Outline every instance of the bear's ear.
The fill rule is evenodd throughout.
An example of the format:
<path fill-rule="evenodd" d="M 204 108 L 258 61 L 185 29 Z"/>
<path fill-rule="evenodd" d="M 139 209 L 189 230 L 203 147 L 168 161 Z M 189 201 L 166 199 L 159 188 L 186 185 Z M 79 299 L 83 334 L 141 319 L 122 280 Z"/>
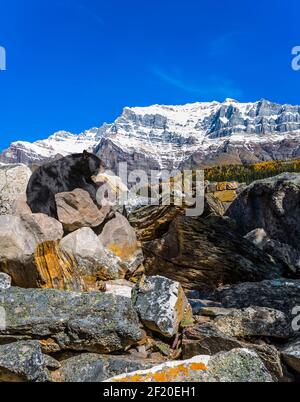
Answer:
<path fill-rule="evenodd" d="M 83 152 L 83 156 L 85 160 L 86 159 L 88 158 L 88 153 L 85 149 Z"/>

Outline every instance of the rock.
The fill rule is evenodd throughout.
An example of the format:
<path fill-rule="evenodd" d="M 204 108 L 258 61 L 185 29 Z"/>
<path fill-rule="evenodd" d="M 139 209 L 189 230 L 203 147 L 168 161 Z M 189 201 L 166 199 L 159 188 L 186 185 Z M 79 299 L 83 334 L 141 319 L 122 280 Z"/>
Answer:
<path fill-rule="evenodd" d="M 88 287 L 92 289 L 98 281 L 102 281 L 118 279 L 124 277 L 126 272 L 126 267 L 122 265 L 120 260 L 104 248 L 96 234 L 89 228 L 83 228 L 71 233 L 62 239 L 60 243 L 60 249 L 64 252 L 74 257 L 78 267 L 78 272 L 80 276 L 84 281 Z"/>
<path fill-rule="evenodd" d="M 20 217 L 24 215 L 30 214 L 32 213 L 30 208 L 28 204 L 27 203 L 27 199 L 26 194 L 18 196 L 13 202 L 12 205 L 11 214 L 15 216 L 20 216 Z"/>
<path fill-rule="evenodd" d="M 220 331 L 229 336 L 241 338 L 258 337 L 267 337 L 283 339 L 288 339 L 292 333 L 290 323 L 283 312 L 267 308 L 259 307 L 250 307 L 246 309 L 236 310 L 231 310 L 228 314 L 219 316 L 214 320 L 214 324 Z"/>
<path fill-rule="evenodd" d="M 203 306 L 199 311 L 199 313 L 200 315 L 214 318 L 221 316 L 225 316 L 230 314 L 233 310 L 234 309 L 223 308 L 219 306 Z"/>
<path fill-rule="evenodd" d="M 164 277 L 157 276 L 153 277 L 143 278 L 141 282 L 136 285 L 132 292 L 132 298 L 134 307 L 144 325 L 152 331 L 157 332 L 166 337 L 170 338 L 177 334 L 180 325 L 182 321 L 192 319 L 192 315 L 191 308 L 187 300 L 183 290 L 180 284 Z"/>
<path fill-rule="evenodd" d="M 21 336 L 25 334 L 33 339 L 44 340 L 52 340 L 58 345 L 60 350 L 67 350 L 86 351 L 98 353 L 108 353 L 122 350 L 142 340 L 144 334 L 140 327 L 138 317 L 132 306 L 131 301 L 127 298 L 98 292 L 84 293 L 67 292 L 53 289 L 24 289 L 13 287 L 7 290 L 0 291 L 0 306 L 6 310 L 6 329 L 0 329 L 0 335 L 13 336 Z"/>
<path fill-rule="evenodd" d="M 300 272 L 300 251 L 287 244 L 276 241 L 269 238 L 264 229 L 256 229 L 251 232 L 244 237 L 250 241 L 262 250 L 278 260 L 282 263 L 286 265 L 291 274 L 296 274 Z"/>
<path fill-rule="evenodd" d="M 215 288 L 222 284 L 278 278 L 284 269 L 280 264 L 275 264 L 272 258 L 264 253 L 239 235 L 236 228 L 228 218 L 217 217 L 201 218 L 196 219 L 183 216 L 177 216 L 170 226 L 168 231 L 162 238 L 143 244 L 145 259 L 145 270 L 147 275 L 162 275 L 178 281 L 187 289 L 203 289 Z"/>
<path fill-rule="evenodd" d="M 296 338 L 283 348 L 282 352 L 282 356 L 285 363 L 299 374 L 300 374 L 300 338 Z"/>
<path fill-rule="evenodd" d="M 213 194 L 207 193 L 205 195 L 204 212 L 202 216 L 206 217 L 211 215 L 222 216 L 225 214 L 226 210 L 225 204 L 221 202 L 219 198 L 215 197 Z"/>
<path fill-rule="evenodd" d="M 38 245 L 34 257 L 34 265 L 36 269 L 36 275 L 34 285 L 33 287 L 42 288 L 49 288 L 72 291 L 84 291 L 88 290 L 88 286 L 84 281 L 80 274 L 77 263 L 72 255 L 70 255 L 62 250 L 59 246 L 58 242 L 52 242 L 45 242 Z"/>
<path fill-rule="evenodd" d="M 239 183 L 237 182 L 227 182 L 226 187 L 227 190 L 237 190 L 239 187 Z"/>
<path fill-rule="evenodd" d="M 76 189 L 72 192 L 60 193 L 55 196 L 59 221 L 62 223 L 65 230 L 71 232 L 84 227 L 91 227 L 95 228 L 101 225 L 105 220 L 110 212 L 110 207 L 104 207 L 100 208 L 95 204 L 87 191 L 80 189 Z"/>
<path fill-rule="evenodd" d="M 51 359 L 49 359 L 42 353 L 40 345 L 38 341 L 19 341 L 21 342 L 16 342 L 5 345 L 0 345 L 0 382 L 46 382 L 50 380 L 50 377 L 48 369 Z"/>
<path fill-rule="evenodd" d="M 269 238 L 291 246 L 299 250 L 300 224 L 300 173 L 284 173 L 277 176 L 262 180 L 255 181 L 242 192 L 236 201 L 232 204 L 226 214 L 238 222 L 241 233 L 244 235 L 257 228 L 263 228 L 267 234 Z"/>
<path fill-rule="evenodd" d="M 183 358 L 188 359 L 201 354 L 211 356 L 221 352 L 226 352 L 238 348 L 247 348 L 257 353 L 262 360 L 269 371 L 272 374 L 274 379 L 279 379 L 283 377 L 283 374 L 279 354 L 275 347 L 267 345 L 250 344 L 226 334 L 221 331 L 215 326 L 213 322 L 200 325 L 199 324 L 185 329 L 183 335 L 182 346 Z"/>
<path fill-rule="evenodd" d="M 28 231 L 19 217 L 8 215 L 0 216 L 0 271 L 6 273 L 11 276 L 13 284 L 25 287 L 31 285 L 32 276 L 34 271 L 32 268 L 32 259 L 37 243 L 35 238 L 32 233 Z"/>
<path fill-rule="evenodd" d="M 229 203 L 233 202 L 236 198 L 236 191 L 234 190 L 226 190 L 222 191 L 218 191 L 214 193 L 213 192 L 214 197 L 215 197 L 221 201 L 221 202 L 226 203 L 224 202 Z"/>
<path fill-rule="evenodd" d="M 8 275 L 4 273 L 0 273 L 0 290 L 5 289 L 9 289 L 11 286 L 11 277 Z"/>
<path fill-rule="evenodd" d="M 273 382 L 274 380 L 262 361 L 256 353 L 247 349 L 235 349 L 225 353 L 221 353 L 214 356 L 197 356 L 189 360 L 168 362 L 147 370 L 144 370 L 118 376 L 105 380 L 108 382 Z"/>
<path fill-rule="evenodd" d="M 137 235 L 138 240 L 144 243 L 145 242 L 160 238 L 167 232 L 169 227 L 171 223 L 177 215 L 184 213 L 183 209 L 179 207 L 175 207 L 171 205 L 167 205 L 157 206 L 152 205 L 150 206 L 146 206 L 135 211 L 128 216 L 129 221 L 131 225 L 135 228 Z"/>
<path fill-rule="evenodd" d="M 216 354 L 220 352 L 229 351 L 233 349 L 243 347 L 240 341 L 230 336 L 225 334 L 219 330 L 213 323 L 208 323 L 206 324 L 198 324 L 184 329 L 182 344 L 183 356 L 184 359 L 188 359 L 198 355 L 212 355 Z"/>
<path fill-rule="evenodd" d="M 63 266 L 68 260 L 63 256 L 61 265 L 56 265 L 59 259 L 56 252 L 55 241 L 53 246 L 43 246 L 44 242 L 60 239 L 63 235 L 63 229 L 61 224 L 54 219 L 42 214 L 30 214 L 21 215 L 21 217 L 8 215 L 0 216 L 0 271 L 4 272 L 11 276 L 14 285 L 24 287 L 56 287 L 60 284 L 57 282 L 58 277 L 69 270 L 69 262 L 65 271 L 62 271 Z M 49 253 L 50 248 L 53 253 Z M 52 259 L 53 255 L 56 258 Z M 66 288 L 63 285 L 62 289 Z M 44 252 L 48 253 L 43 255 Z"/>
<path fill-rule="evenodd" d="M 264 247 L 267 242 L 269 239 L 265 231 L 266 230 L 259 228 L 261 229 L 256 229 L 250 232 L 246 235 L 244 236 L 245 238 L 246 239 L 250 241 L 256 246 L 262 250 L 264 250 Z"/>
<path fill-rule="evenodd" d="M 126 264 L 128 271 L 133 272 L 143 263 L 143 254 L 141 249 L 138 244 L 135 230 L 130 225 L 127 219 L 116 211 L 115 217 L 106 223 L 99 237 L 99 239 L 103 246 L 121 260 L 123 264 Z"/>
<path fill-rule="evenodd" d="M 131 299 L 132 290 L 135 285 L 133 283 L 123 279 L 119 280 L 109 281 L 105 282 L 106 292 L 106 293 L 111 294 L 127 297 L 127 298 Z"/>
<path fill-rule="evenodd" d="M 192 299 L 188 299 L 189 302 L 192 308 L 193 314 L 199 314 L 203 315 L 203 310 L 207 311 L 207 309 L 211 310 L 211 308 L 220 307 L 220 303 L 215 302 L 208 300 Z"/>
<path fill-rule="evenodd" d="M 21 164 L 19 165 L 0 165 L 0 215 L 12 214 L 12 208 L 15 200 L 20 196 L 26 194 L 26 190 L 28 182 L 31 176 L 31 170 L 26 166 Z"/>
<path fill-rule="evenodd" d="M 64 233 L 62 224 L 59 221 L 44 214 L 39 213 L 35 214 L 29 213 L 31 214 L 22 214 L 21 219 L 23 224 L 28 231 L 32 233 L 32 234 L 36 240 L 37 244 L 47 241 L 54 241 L 62 239 Z"/>
<path fill-rule="evenodd" d="M 252 306 L 259 306 L 278 310 L 284 312 L 290 319 L 293 315 L 292 312 L 295 306 L 300 306 L 300 280 L 292 280 L 278 279 L 276 280 L 265 281 L 254 283 L 243 283 L 224 287 L 217 290 L 215 294 L 217 300 L 221 302 L 224 307 L 231 308 L 246 308 Z"/>
<path fill-rule="evenodd" d="M 145 369 L 152 367 L 155 364 L 148 359 L 136 359 L 127 355 L 114 356 L 86 353 L 61 361 L 61 367 L 58 371 L 53 373 L 53 379 L 58 382 L 101 382 L 111 377 L 122 373 Z"/>

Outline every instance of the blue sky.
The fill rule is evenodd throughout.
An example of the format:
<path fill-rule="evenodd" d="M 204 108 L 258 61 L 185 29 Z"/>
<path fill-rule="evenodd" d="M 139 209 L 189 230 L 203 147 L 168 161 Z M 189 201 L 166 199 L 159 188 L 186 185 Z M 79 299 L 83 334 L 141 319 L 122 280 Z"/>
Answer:
<path fill-rule="evenodd" d="M 215 1 L 189 0 L 153 0 L 149 1 L 133 0 L 0 0 L 0 45 L 6 48 L 7 70 L 0 73 L 0 150 L 16 139 L 33 140 L 43 138 L 60 129 L 76 132 L 114 120 L 125 106 L 144 106 L 156 103 L 175 104 L 198 101 L 223 100 L 228 96 L 243 101 L 253 101 L 264 98 L 283 103 L 300 104 L 300 71 L 296 72 L 291 69 L 291 51 L 294 46 L 300 46 L 299 0 L 262 0 L 255 2 L 248 0 Z"/>

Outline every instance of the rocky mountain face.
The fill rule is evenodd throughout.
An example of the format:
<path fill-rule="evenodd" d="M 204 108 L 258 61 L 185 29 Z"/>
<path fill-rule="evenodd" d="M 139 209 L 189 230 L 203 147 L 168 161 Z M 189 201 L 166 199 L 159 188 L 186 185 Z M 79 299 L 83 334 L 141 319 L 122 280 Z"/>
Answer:
<path fill-rule="evenodd" d="M 100 156 L 110 169 L 117 170 L 117 162 L 128 162 L 129 169 L 176 169 L 232 163 L 254 163 L 260 161 L 283 159 L 292 159 L 300 156 L 300 107 L 296 106 L 275 104 L 264 99 L 254 103 L 240 103 L 232 99 L 226 99 L 223 103 L 217 102 L 196 103 L 177 106 L 156 105 L 148 107 L 125 108 L 120 116 L 110 125 L 104 124 L 101 128 L 89 130 L 79 135 L 62 132 L 57 133 L 45 140 L 33 143 L 19 142 L 14 143 L 0 155 L 0 161 L 6 162 L 39 163 L 43 160 L 76 152 L 81 152 L 85 149 L 92 149 Z"/>
<path fill-rule="evenodd" d="M 264 160 L 283 159 L 290 159 L 296 157 L 300 154 L 300 142 L 299 138 L 300 122 L 300 110 L 299 106 L 280 105 L 264 100 L 254 103 L 240 103 L 228 98 L 225 102 L 197 103 L 180 106 L 162 106 L 158 105 L 142 108 L 125 108 L 122 114 L 113 125 L 107 128 L 106 133 L 94 151 L 114 170 L 118 161 L 125 161 L 129 164 L 129 168 L 141 168 L 152 169 L 163 168 L 170 169 L 195 167 L 215 164 L 238 163 L 252 163 Z"/>

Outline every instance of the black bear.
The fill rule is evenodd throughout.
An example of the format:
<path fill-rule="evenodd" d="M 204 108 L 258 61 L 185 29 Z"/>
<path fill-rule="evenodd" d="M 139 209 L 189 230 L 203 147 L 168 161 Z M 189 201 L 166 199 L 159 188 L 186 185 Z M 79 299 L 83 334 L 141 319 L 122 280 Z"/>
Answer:
<path fill-rule="evenodd" d="M 27 202 L 33 213 L 43 213 L 49 216 L 58 219 L 55 199 L 55 195 L 62 192 L 70 192 L 77 188 L 81 188 L 89 193 L 95 203 L 96 199 L 97 186 L 93 179 L 100 171 L 104 170 L 104 166 L 101 160 L 96 156 L 86 151 L 80 154 L 74 154 L 44 165 L 38 168 L 32 175 L 29 181 L 26 192 L 27 198 Z"/>

